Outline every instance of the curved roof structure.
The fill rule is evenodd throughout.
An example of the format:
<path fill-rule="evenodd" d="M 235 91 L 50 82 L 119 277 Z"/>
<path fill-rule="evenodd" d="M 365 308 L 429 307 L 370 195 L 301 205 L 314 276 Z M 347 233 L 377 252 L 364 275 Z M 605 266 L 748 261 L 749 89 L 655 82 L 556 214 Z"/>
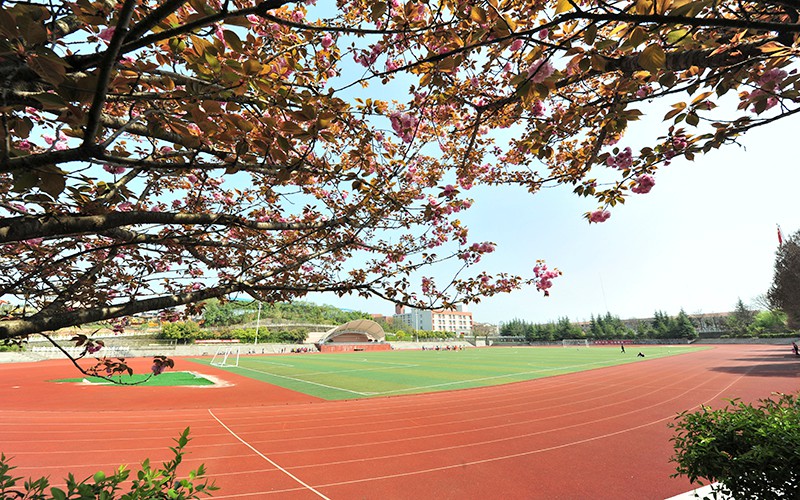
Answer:
<path fill-rule="evenodd" d="M 379 324 L 371 320 L 362 319 L 360 320 L 355 320 L 333 328 L 325 333 L 325 335 L 320 339 L 319 343 L 334 342 L 383 342 L 385 339 L 385 333 Z"/>

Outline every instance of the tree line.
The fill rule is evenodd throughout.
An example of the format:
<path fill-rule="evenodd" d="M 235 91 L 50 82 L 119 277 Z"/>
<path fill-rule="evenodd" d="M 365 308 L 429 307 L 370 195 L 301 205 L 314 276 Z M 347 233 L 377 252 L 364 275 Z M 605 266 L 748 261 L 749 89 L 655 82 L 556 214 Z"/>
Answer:
<path fill-rule="evenodd" d="M 516 319 L 503 324 L 500 329 L 500 336 L 524 337 L 528 341 L 559 341 L 565 339 L 624 339 L 628 338 L 659 339 L 679 338 L 684 339 L 696 339 L 701 331 L 709 327 L 709 320 L 693 318 L 682 310 L 674 317 L 662 311 L 656 311 L 651 319 L 631 321 L 625 321 L 610 313 L 602 315 L 592 315 L 589 322 L 573 323 L 566 316 L 554 322 L 539 324 Z M 721 315 L 712 319 L 714 333 L 722 337 L 747 337 L 785 335 L 791 332 L 787 324 L 786 314 L 780 311 L 755 311 L 747 308 L 740 298 L 733 312 L 725 316 Z"/>

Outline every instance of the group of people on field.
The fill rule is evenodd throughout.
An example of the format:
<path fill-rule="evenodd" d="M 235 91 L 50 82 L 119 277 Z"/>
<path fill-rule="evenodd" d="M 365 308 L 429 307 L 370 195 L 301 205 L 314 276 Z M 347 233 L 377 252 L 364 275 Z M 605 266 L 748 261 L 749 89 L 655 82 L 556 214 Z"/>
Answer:
<path fill-rule="evenodd" d="M 460 345 L 458 345 L 452 346 L 448 345 L 444 347 L 437 346 L 433 347 L 427 347 L 423 345 L 422 348 L 423 351 L 427 350 L 444 351 L 460 351 L 464 349 L 464 347 Z"/>
<path fill-rule="evenodd" d="M 624 343 L 620 345 L 621 349 L 621 353 L 623 353 L 624 354 L 626 352 Z M 637 357 L 645 357 L 645 354 L 640 351 L 639 353 L 638 351 Z"/>

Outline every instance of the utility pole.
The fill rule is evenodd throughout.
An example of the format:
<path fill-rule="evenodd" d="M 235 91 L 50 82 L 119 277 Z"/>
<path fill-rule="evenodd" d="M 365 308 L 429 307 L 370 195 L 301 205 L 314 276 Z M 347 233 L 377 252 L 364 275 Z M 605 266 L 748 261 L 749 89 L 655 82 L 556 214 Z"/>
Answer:
<path fill-rule="evenodd" d="M 260 324 L 260 320 L 261 310 L 262 305 L 260 301 L 259 300 L 258 305 L 257 322 L 255 334 L 255 338 L 254 345 L 258 345 L 258 336 Z"/>

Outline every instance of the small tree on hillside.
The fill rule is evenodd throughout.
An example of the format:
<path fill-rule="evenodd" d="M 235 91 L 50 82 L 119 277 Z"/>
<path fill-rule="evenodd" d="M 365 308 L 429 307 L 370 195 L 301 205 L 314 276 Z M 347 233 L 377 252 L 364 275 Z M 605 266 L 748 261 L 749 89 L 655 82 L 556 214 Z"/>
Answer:
<path fill-rule="evenodd" d="M 203 318 L 205 326 L 227 326 L 233 324 L 237 318 L 234 312 L 234 307 L 232 303 L 228 302 L 222 302 L 218 300 L 211 300 L 206 302 L 203 309 Z"/>
<path fill-rule="evenodd" d="M 673 333 L 676 338 L 680 338 L 693 339 L 699 337 L 696 328 L 691 319 L 682 308 L 674 322 L 674 328 Z"/>
<path fill-rule="evenodd" d="M 800 329 L 800 230 L 784 241 L 777 252 L 774 268 L 773 282 L 767 294 L 769 301 L 773 308 L 783 311 L 787 316 L 787 326 L 794 330 Z"/>
<path fill-rule="evenodd" d="M 586 336 L 582 329 L 570 321 L 568 317 L 563 317 L 556 321 L 554 335 L 556 340 L 569 339 L 578 339 L 583 338 Z"/>
<path fill-rule="evenodd" d="M 660 311 L 656 311 L 651 323 L 652 329 L 652 336 L 659 338 L 667 338 L 671 337 L 674 326 L 674 320 L 667 313 Z"/>
<path fill-rule="evenodd" d="M 726 319 L 726 326 L 734 335 L 741 336 L 749 333 L 749 329 L 753 322 L 755 317 L 755 311 L 748 309 L 739 297 L 733 312 Z"/>

